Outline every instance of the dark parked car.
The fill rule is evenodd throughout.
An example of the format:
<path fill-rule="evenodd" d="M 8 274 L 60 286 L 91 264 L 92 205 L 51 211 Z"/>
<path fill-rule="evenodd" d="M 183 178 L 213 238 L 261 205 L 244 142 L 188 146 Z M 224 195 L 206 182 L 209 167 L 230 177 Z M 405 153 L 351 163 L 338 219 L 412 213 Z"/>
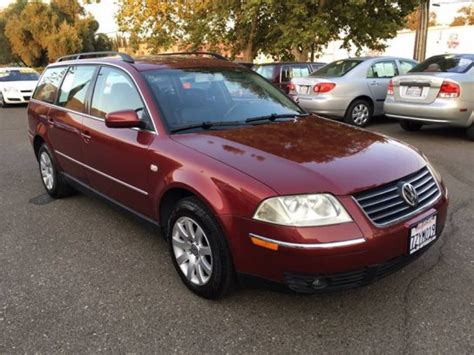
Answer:
<path fill-rule="evenodd" d="M 445 222 L 447 210 L 447 190 L 439 175 L 422 155 L 411 148 L 390 138 L 305 113 L 296 103 L 256 73 L 227 60 L 182 56 L 152 57 L 135 60 L 126 55 L 112 58 L 81 59 L 79 54 L 48 66 L 41 77 L 28 108 L 29 135 L 38 161 L 43 185 L 50 195 L 57 198 L 66 196 L 76 189 L 96 195 L 162 228 L 176 270 L 187 287 L 203 297 L 218 298 L 231 289 L 237 277 L 266 279 L 299 292 L 324 292 L 359 286 L 384 276 L 416 258 L 438 239 Z"/>
<path fill-rule="evenodd" d="M 291 79 L 299 77 L 305 77 L 325 65 L 325 63 L 316 62 L 312 63 L 300 62 L 284 62 L 280 63 L 277 63 L 254 65 L 253 70 L 272 82 L 276 86 L 283 90 L 287 94 L 289 91 L 289 86 Z"/>

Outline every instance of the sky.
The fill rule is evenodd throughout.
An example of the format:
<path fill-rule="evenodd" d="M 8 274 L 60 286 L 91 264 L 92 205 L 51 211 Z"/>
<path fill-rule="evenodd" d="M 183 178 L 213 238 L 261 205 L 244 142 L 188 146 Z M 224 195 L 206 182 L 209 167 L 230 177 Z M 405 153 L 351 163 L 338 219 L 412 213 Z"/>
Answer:
<path fill-rule="evenodd" d="M 86 10 L 92 13 L 100 25 L 99 32 L 106 33 L 113 36 L 118 29 L 115 20 L 115 15 L 118 9 L 118 5 L 114 2 L 117 0 L 100 0 L 102 1 L 98 4 L 85 5 Z M 434 11 L 437 15 L 437 20 L 440 25 L 448 25 L 451 23 L 457 12 L 461 7 L 469 4 L 470 2 L 474 4 L 474 0 L 470 1 L 456 0 L 432 0 L 431 3 L 434 4 L 439 3 L 440 7 L 431 6 L 431 11 Z M 0 8 L 4 7 L 15 0 L 0 0 Z"/>

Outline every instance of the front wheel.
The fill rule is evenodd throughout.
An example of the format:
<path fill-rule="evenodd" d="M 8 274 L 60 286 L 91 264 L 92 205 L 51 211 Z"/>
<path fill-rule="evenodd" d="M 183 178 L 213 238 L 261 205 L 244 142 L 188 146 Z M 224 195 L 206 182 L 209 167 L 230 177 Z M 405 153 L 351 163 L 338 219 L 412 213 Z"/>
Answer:
<path fill-rule="evenodd" d="M 0 91 L 0 107 L 5 108 L 3 107 L 7 107 L 7 105 L 4 100 L 3 94 Z"/>
<path fill-rule="evenodd" d="M 351 103 L 346 113 L 344 118 L 345 122 L 359 127 L 364 127 L 368 125 L 372 119 L 373 115 L 373 108 L 371 104 L 367 101 L 362 99 L 358 99 Z"/>
<path fill-rule="evenodd" d="M 422 128 L 423 124 L 421 123 L 405 120 L 401 120 L 400 122 L 400 126 L 405 130 L 415 132 L 413 131 L 418 131 Z"/>
<path fill-rule="evenodd" d="M 232 289 L 234 282 L 234 272 L 230 252 L 224 234 L 215 218 L 203 203 L 193 196 L 178 201 L 168 220 L 167 237 L 174 266 L 186 286 L 199 296 L 210 299 L 216 299 L 224 296 Z"/>
<path fill-rule="evenodd" d="M 43 144 L 40 148 L 38 152 L 38 159 L 40 172 L 42 180 L 44 187 L 49 195 L 55 198 L 59 198 L 67 196 L 74 192 L 73 190 L 59 173 L 57 167 L 50 151 L 46 144 Z"/>

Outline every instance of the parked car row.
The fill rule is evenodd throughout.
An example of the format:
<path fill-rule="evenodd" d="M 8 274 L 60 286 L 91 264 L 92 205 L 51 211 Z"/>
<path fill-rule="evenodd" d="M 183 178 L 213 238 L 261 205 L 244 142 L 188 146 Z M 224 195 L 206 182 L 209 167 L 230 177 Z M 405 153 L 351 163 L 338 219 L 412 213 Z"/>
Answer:
<path fill-rule="evenodd" d="M 213 299 L 224 296 L 238 280 L 263 279 L 297 292 L 308 293 L 333 291 L 365 285 L 387 275 L 414 260 L 438 240 L 447 217 L 448 193 L 441 177 L 423 155 L 406 145 L 381 135 L 308 114 L 289 97 L 255 72 L 227 60 L 180 55 L 147 57 L 137 60 L 118 53 L 115 57 L 81 59 L 81 55 L 70 56 L 48 66 L 42 75 L 28 107 L 28 132 L 43 184 L 48 194 L 56 198 L 65 197 L 76 189 L 93 194 L 161 228 L 168 243 L 171 261 L 184 284 L 199 296 Z M 327 73 L 348 71 L 346 66 L 328 66 Z M 377 75 L 388 71 L 384 64 Z M 356 68 L 362 63 L 349 64 Z"/>
<path fill-rule="evenodd" d="M 344 120 L 346 122 L 361 127 L 368 125 L 374 116 L 383 114 L 398 119 L 402 128 L 411 131 L 419 130 L 425 124 L 443 124 L 464 127 L 470 140 L 474 140 L 474 54 L 446 54 L 432 57 L 421 63 L 409 59 L 393 57 L 375 57 L 353 58 L 335 61 L 306 76 L 293 78 L 288 86 L 290 96 L 309 112 Z"/>

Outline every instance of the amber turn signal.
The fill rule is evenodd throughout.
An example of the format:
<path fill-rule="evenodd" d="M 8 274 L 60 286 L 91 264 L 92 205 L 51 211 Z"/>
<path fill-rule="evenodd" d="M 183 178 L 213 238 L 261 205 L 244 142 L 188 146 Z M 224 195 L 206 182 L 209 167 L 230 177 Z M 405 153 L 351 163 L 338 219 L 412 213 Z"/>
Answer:
<path fill-rule="evenodd" d="M 250 237 L 253 244 L 254 244 L 261 247 L 276 251 L 278 250 L 278 244 L 262 240 L 254 237 Z"/>

